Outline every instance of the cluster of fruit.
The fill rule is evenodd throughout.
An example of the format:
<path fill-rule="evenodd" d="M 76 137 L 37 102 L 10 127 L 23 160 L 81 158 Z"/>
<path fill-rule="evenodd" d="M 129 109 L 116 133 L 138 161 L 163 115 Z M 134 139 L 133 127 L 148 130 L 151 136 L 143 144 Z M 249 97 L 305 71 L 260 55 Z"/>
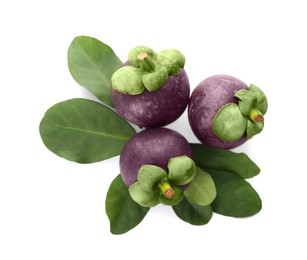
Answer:
<path fill-rule="evenodd" d="M 264 124 L 264 116 L 268 107 L 266 95 L 255 85 L 248 86 L 240 80 L 228 75 L 216 75 L 203 80 L 190 95 L 190 86 L 188 77 L 184 68 L 185 58 L 181 52 L 173 49 L 167 49 L 157 53 L 148 47 L 140 46 L 131 50 L 126 63 L 121 62 L 110 47 L 93 38 L 81 36 L 75 38 L 68 51 L 68 63 L 70 71 L 75 80 L 87 88 L 105 104 L 84 99 L 72 99 L 58 103 L 49 109 L 40 123 L 40 134 L 45 145 L 54 153 L 69 160 L 81 163 L 90 163 L 107 159 L 120 154 L 120 173 L 111 184 L 106 199 L 106 212 L 109 218 L 112 233 L 121 234 L 128 231 L 141 222 L 150 208 L 160 203 L 171 206 L 179 218 L 192 224 L 199 225 L 208 223 L 213 211 L 228 216 L 241 217 L 253 215 L 261 209 L 261 198 L 245 179 L 256 176 L 261 170 L 244 154 L 237 154 L 227 150 L 240 145 L 262 131 Z M 188 106 L 189 123 L 193 131 L 202 144 L 189 144 L 185 137 L 175 131 L 164 127 L 178 119 Z M 129 122 L 141 128 L 138 134 Z M 114 106 L 116 112 L 105 105 Z M 217 190 L 224 191 L 218 195 Z"/>
<path fill-rule="evenodd" d="M 203 80 L 194 90 L 190 98 L 190 87 L 187 74 L 184 69 L 185 58 L 178 50 L 168 49 L 156 53 L 150 48 L 143 46 L 135 47 L 129 54 L 127 62 L 113 74 L 111 81 L 111 90 L 113 103 L 116 110 L 124 119 L 145 129 L 128 141 L 120 156 L 120 169 L 122 180 L 129 190 L 129 194 L 135 202 L 144 207 L 151 207 L 160 203 L 173 206 L 178 204 L 185 197 L 191 202 L 203 206 L 210 205 L 216 196 L 215 192 L 199 193 L 196 188 L 192 189 L 195 185 L 205 189 L 216 190 L 209 185 L 213 183 L 210 176 L 206 178 L 206 182 L 196 184 L 201 178 L 194 179 L 196 175 L 202 175 L 207 174 L 195 166 L 192 148 L 184 137 L 175 131 L 160 127 L 169 124 L 179 118 L 187 107 L 190 126 L 197 137 L 203 144 L 217 148 L 229 149 L 240 145 L 256 134 L 262 131 L 264 124 L 263 116 L 267 110 L 267 99 L 263 92 L 254 85 L 248 86 L 240 80 L 228 75 L 216 75 Z"/>

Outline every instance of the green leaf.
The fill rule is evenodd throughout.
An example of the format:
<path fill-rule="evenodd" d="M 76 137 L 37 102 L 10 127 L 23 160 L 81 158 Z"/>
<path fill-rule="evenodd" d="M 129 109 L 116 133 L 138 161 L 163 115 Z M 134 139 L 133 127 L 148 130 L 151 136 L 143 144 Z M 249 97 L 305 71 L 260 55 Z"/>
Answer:
<path fill-rule="evenodd" d="M 208 173 L 197 167 L 197 172 L 194 178 L 189 184 L 188 188 L 186 189 L 184 193 L 186 198 L 191 202 L 204 206 L 211 204 L 214 199 L 215 199 L 216 195 L 216 188 L 214 183 L 211 177 Z"/>
<path fill-rule="evenodd" d="M 66 159 L 81 163 L 90 163 L 99 161 L 119 155 L 123 147 L 127 142 L 136 132 L 127 122 L 110 109 L 101 104 L 90 100 L 77 98 L 58 103 L 48 109 L 40 123 L 39 130 L 42 139 L 47 148 L 56 154 Z"/>
<path fill-rule="evenodd" d="M 149 208 L 142 207 L 133 201 L 129 194 L 127 187 L 124 184 L 122 180 L 120 175 L 118 175 L 111 184 L 107 193 L 106 200 L 106 212 L 110 222 L 110 231 L 114 234 L 122 234 L 132 229 L 140 223 L 146 215 L 149 210 Z"/>
<path fill-rule="evenodd" d="M 146 191 L 152 191 L 156 188 L 155 185 L 157 182 L 162 181 L 166 176 L 167 178 L 167 172 L 163 169 L 157 166 L 153 165 L 144 165 L 139 169 L 138 174 L 138 182 L 142 188 L 143 189 Z"/>
<path fill-rule="evenodd" d="M 194 158 L 196 165 L 203 169 L 210 169 L 235 173 L 244 178 L 250 178 L 255 176 L 260 173 L 260 169 L 246 154 L 242 153 L 234 153 L 234 152 L 222 149 L 208 147 L 201 144 L 190 144 L 192 148 L 193 152 Z"/>
<path fill-rule="evenodd" d="M 169 175 L 169 180 L 179 186 L 187 184 L 193 179 L 196 173 L 196 166 L 193 160 L 187 156 L 180 156 L 172 158 L 171 158 L 168 163 Z"/>
<path fill-rule="evenodd" d="M 217 195 L 215 200 L 213 201 L 212 206 L 214 212 L 227 216 L 238 217 L 244 217 L 251 216 L 259 212 L 262 207 L 262 203 L 260 197 L 250 184 L 241 177 L 235 174 L 223 171 L 208 170 L 214 181 L 217 189 Z"/>
<path fill-rule="evenodd" d="M 136 183 L 132 184 L 129 189 L 129 193 L 131 197 L 135 202 L 141 206 L 146 207 L 151 207 L 155 206 L 160 203 L 159 196 L 157 192 L 153 190 L 151 191 L 145 191 L 137 181 Z"/>
<path fill-rule="evenodd" d="M 85 36 L 77 36 L 72 42 L 68 50 L 68 66 L 71 74 L 76 81 L 91 92 L 97 97 L 105 103 L 111 106 L 112 102 L 110 91 L 111 82 L 111 78 L 113 74 L 122 64 L 111 48 L 97 39 Z"/>
<path fill-rule="evenodd" d="M 207 224 L 210 220 L 212 216 L 212 209 L 210 205 L 206 206 L 201 206 L 191 202 L 186 198 L 184 197 L 180 203 L 172 207 L 177 216 L 184 221 L 189 223 L 193 225 L 203 225 Z"/>

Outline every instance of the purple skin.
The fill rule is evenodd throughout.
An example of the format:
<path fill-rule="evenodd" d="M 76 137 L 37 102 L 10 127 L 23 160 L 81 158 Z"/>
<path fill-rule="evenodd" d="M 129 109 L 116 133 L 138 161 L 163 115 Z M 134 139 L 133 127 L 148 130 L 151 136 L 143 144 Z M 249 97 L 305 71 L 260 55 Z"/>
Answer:
<path fill-rule="evenodd" d="M 136 95 L 123 94 L 111 88 L 111 93 L 114 106 L 117 112 L 128 121 L 141 127 L 155 127 L 164 126 L 173 122 L 181 116 L 187 106 L 189 101 L 190 89 L 188 77 L 184 69 L 180 69 L 180 73 L 176 76 L 169 76 L 168 81 L 159 89 L 157 91 L 151 92 L 145 89 L 143 93 Z"/>
<path fill-rule="evenodd" d="M 239 140 L 226 142 L 218 138 L 213 131 L 213 121 L 216 113 L 225 105 L 231 102 L 238 103 L 238 99 L 234 96 L 237 91 L 241 89 L 247 89 L 248 87 L 245 83 L 238 79 L 227 75 L 215 75 L 204 80 L 196 87 L 191 96 L 189 104 L 188 113 L 189 122 L 194 133 L 201 143 L 213 147 L 229 149 L 236 147 L 247 141 L 246 135 L 243 135 Z"/>
<path fill-rule="evenodd" d="M 185 155 L 193 159 L 192 151 L 188 142 L 182 135 L 172 130 L 164 128 L 153 128 L 140 132 L 128 141 L 123 150 L 120 156 L 120 170 L 123 181 L 128 188 L 137 181 L 137 175 L 140 168 L 146 164 L 155 165 L 160 167 L 167 171 L 168 171 L 167 166 L 169 160 L 173 157 Z"/>

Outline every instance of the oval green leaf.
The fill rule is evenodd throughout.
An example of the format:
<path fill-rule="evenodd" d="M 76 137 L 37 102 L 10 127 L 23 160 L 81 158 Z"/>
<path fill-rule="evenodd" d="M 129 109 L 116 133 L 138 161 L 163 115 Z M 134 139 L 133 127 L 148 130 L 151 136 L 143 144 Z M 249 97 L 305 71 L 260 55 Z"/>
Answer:
<path fill-rule="evenodd" d="M 76 81 L 91 92 L 97 97 L 105 103 L 111 106 L 112 102 L 110 91 L 111 81 L 112 74 L 122 65 L 122 63 L 109 46 L 94 38 L 83 36 L 77 36 L 72 42 L 68 50 L 68 66 L 71 74 Z"/>
<path fill-rule="evenodd" d="M 200 144 L 190 144 L 192 148 L 193 152 L 194 158 L 196 165 L 203 169 L 209 169 L 229 172 L 234 173 L 244 178 L 250 178 L 255 176 L 260 173 L 260 168 L 244 153 L 236 153 L 228 150 L 213 148 Z"/>
<path fill-rule="evenodd" d="M 141 207 L 141 206 L 134 202 L 130 196 L 127 188 L 123 182 L 121 177 L 122 176 L 118 175 L 111 184 L 107 193 L 106 200 L 106 213 L 109 219 L 110 223 L 110 229 L 111 233 L 116 234 L 122 234 L 127 232 L 137 226 L 143 219 L 146 215 L 150 208 Z"/>
<path fill-rule="evenodd" d="M 48 109 L 40 123 L 39 130 L 42 139 L 47 148 L 56 154 L 66 159 L 81 163 L 90 163 L 99 161 L 119 155 L 123 147 L 126 143 L 136 132 L 130 125 L 112 110 L 97 102 L 85 99 L 78 98 L 61 102 Z"/>
<path fill-rule="evenodd" d="M 262 207 L 262 203 L 260 198 L 258 194 L 249 183 L 239 176 L 228 172 L 220 171 L 208 170 L 214 181 L 217 189 L 217 195 L 215 199 L 212 204 L 213 211 L 222 215 L 236 217 L 246 217 L 251 216 L 259 212 Z"/>
<path fill-rule="evenodd" d="M 211 177 L 208 173 L 204 171 L 197 167 L 197 171 L 195 176 L 194 179 L 190 182 L 188 187 L 184 192 L 185 196 L 189 201 L 199 205 L 204 206 L 211 204 L 214 199 L 215 199 L 216 195 L 216 188 L 212 178 Z"/>
<path fill-rule="evenodd" d="M 176 205 L 172 207 L 175 213 L 180 219 L 193 225 L 203 225 L 207 224 L 210 220 L 212 216 L 212 209 L 210 205 L 206 206 L 201 206 L 191 202 L 186 198 L 184 197 L 179 204 Z"/>

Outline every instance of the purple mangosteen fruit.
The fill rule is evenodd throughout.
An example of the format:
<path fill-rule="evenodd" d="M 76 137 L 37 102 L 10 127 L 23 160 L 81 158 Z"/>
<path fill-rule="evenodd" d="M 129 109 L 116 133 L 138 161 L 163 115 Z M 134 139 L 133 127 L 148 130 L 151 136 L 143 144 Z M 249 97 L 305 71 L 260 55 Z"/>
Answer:
<path fill-rule="evenodd" d="M 113 74 L 111 81 L 111 93 L 114 106 L 117 112 L 128 121 L 141 127 L 147 127 L 145 128 L 164 126 L 174 121 L 180 117 L 188 105 L 190 92 L 190 87 L 188 77 L 184 69 L 185 58 L 179 51 L 172 49 L 167 49 L 156 53 L 150 48 L 143 46 L 139 46 L 130 51 L 127 62 Z"/>
<path fill-rule="evenodd" d="M 191 96 L 189 104 L 188 113 L 189 122 L 193 131 L 196 136 L 203 144 L 214 147 L 229 149 L 239 146 L 255 135 L 261 132 L 264 126 L 264 119 L 263 115 L 267 112 L 268 104 L 266 96 L 259 88 L 254 85 L 249 86 L 240 80 L 234 77 L 226 75 L 215 75 L 203 80 L 194 90 Z"/>
<path fill-rule="evenodd" d="M 196 169 L 191 148 L 186 139 L 180 134 L 172 130 L 164 128 L 152 128 L 139 133 L 129 140 L 125 146 L 120 156 L 120 170 L 122 179 L 125 185 L 129 188 L 129 192 L 133 200 L 142 206 L 147 207 L 151 207 L 161 203 L 167 205 L 174 205 L 180 202 L 183 197 L 183 192 L 187 185 L 194 177 L 196 173 Z"/>

